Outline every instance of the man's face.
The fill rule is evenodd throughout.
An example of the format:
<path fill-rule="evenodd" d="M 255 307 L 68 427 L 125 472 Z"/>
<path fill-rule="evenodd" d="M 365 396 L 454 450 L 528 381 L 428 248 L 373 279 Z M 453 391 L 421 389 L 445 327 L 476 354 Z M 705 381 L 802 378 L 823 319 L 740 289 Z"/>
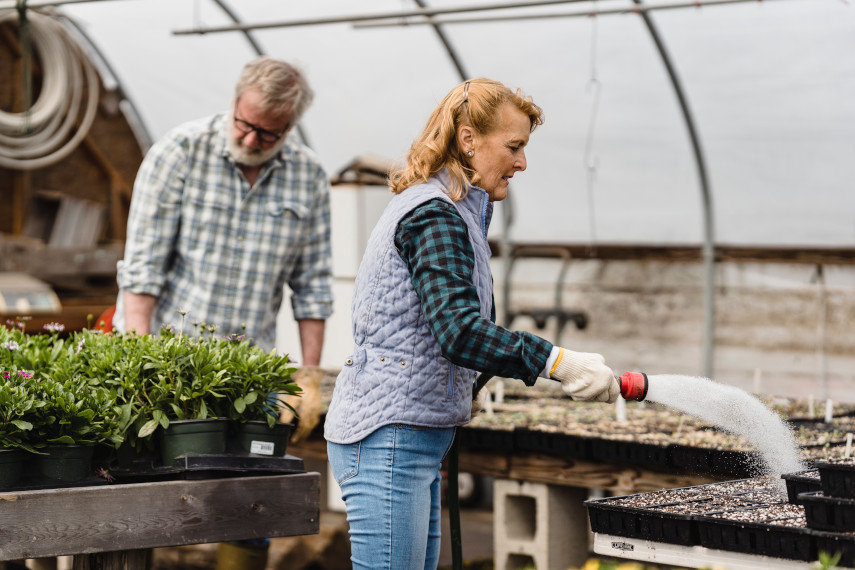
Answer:
<path fill-rule="evenodd" d="M 278 154 L 285 142 L 285 136 L 290 128 L 290 118 L 288 113 L 274 115 L 264 110 L 261 104 L 261 96 L 257 90 L 251 89 L 243 93 L 240 98 L 234 101 L 231 119 L 231 129 L 228 141 L 228 150 L 237 163 L 247 166 L 254 167 L 262 165 Z"/>

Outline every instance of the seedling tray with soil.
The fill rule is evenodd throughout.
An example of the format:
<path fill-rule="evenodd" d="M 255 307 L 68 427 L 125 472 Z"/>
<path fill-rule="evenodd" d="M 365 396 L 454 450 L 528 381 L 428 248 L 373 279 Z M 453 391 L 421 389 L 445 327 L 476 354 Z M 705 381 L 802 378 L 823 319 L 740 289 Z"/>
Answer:
<path fill-rule="evenodd" d="M 840 498 L 827 496 L 823 491 L 800 493 L 799 499 L 805 510 L 808 527 L 812 529 L 845 532 L 855 531 L 855 499 Z"/>
<path fill-rule="evenodd" d="M 819 472 L 821 487 L 825 495 L 832 497 L 855 499 L 855 457 L 850 457 L 820 462 L 817 462 L 815 466 Z"/>
<path fill-rule="evenodd" d="M 805 561 L 815 559 L 816 552 L 812 537 L 806 526 L 803 506 L 784 503 L 772 505 L 730 510 L 718 513 L 700 514 L 696 517 L 701 545 L 711 549 L 732 551 Z"/>
<path fill-rule="evenodd" d="M 822 490 L 820 482 L 819 470 L 815 469 L 809 469 L 807 470 L 784 474 L 782 476 L 786 483 L 787 491 L 787 499 L 789 503 L 796 504 L 801 504 L 798 498 L 798 494 L 802 493 Z"/>

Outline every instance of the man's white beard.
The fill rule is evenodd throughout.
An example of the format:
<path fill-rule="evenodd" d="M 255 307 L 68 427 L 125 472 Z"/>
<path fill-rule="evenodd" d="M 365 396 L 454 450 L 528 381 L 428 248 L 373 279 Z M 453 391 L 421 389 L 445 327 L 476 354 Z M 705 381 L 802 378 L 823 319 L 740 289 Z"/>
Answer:
<path fill-rule="evenodd" d="M 276 156 L 281 150 L 285 143 L 286 136 L 284 135 L 271 147 L 266 149 L 262 148 L 251 149 L 242 144 L 242 139 L 236 139 L 230 131 L 227 144 L 228 152 L 237 163 L 245 166 L 254 167 L 260 166 Z"/>

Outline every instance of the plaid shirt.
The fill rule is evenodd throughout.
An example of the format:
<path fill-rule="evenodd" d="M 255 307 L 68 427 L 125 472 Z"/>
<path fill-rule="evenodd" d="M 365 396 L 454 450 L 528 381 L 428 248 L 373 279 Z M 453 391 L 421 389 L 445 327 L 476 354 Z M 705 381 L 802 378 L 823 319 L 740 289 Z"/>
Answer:
<path fill-rule="evenodd" d="M 229 155 L 226 144 L 229 128 L 224 114 L 180 126 L 151 148 L 142 165 L 135 183 L 129 219 L 124 260 L 119 262 L 118 281 L 123 290 L 158 297 L 152 324 L 153 333 L 164 324 L 180 324 L 179 311 L 190 311 L 184 331 L 192 332 L 190 322 L 203 322 L 217 327 L 217 335 L 244 334 L 265 348 L 273 348 L 277 317 L 286 281 L 293 293 L 291 300 L 295 319 L 325 319 L 332 313 L 329 182 L 313 151 L 289 138 L 280 154 L 264 166 L 255 185 L 251 188 Z M 124 327 L 120 296 L 116 322 L 120 331 Z"/>
<path fill-rule="evenodd" d="M 491 300 L 491 321 L 481 318 L 479 311 L 480 303 L 472 278 L 474 254 L 465 223 L 453 205 L 441 200 L 431 200 L 411 212 L 401 220 L 396 231 L 395 246 L 408 267 L 414 288 L 422 302 L 424 313 L 433 334 L 447 359 L 460 366 L 498 376 L 518 378 L 532 385 L 543 369 L 552 349 L 552 343 L 530 333 L 509 330 L 495 324 L 495 302 Z"/>

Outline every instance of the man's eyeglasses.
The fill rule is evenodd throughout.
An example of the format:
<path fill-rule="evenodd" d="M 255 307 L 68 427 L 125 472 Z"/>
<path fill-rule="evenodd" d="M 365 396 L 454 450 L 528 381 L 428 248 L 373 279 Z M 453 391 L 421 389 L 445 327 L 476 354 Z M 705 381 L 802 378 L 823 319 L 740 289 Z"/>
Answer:
<path fill-rule="evenodd" d="M 285 127 L 279 134 L 256 126 L 246 121 L 236 117 L 234 117 L 234 124 L 239 131 L 245 134 L 249 134 L 250 132 L 254 131 L 259 140 L 265 143 L 273 143 L 279 140 L 288 130 L 290 124 Z"/>

